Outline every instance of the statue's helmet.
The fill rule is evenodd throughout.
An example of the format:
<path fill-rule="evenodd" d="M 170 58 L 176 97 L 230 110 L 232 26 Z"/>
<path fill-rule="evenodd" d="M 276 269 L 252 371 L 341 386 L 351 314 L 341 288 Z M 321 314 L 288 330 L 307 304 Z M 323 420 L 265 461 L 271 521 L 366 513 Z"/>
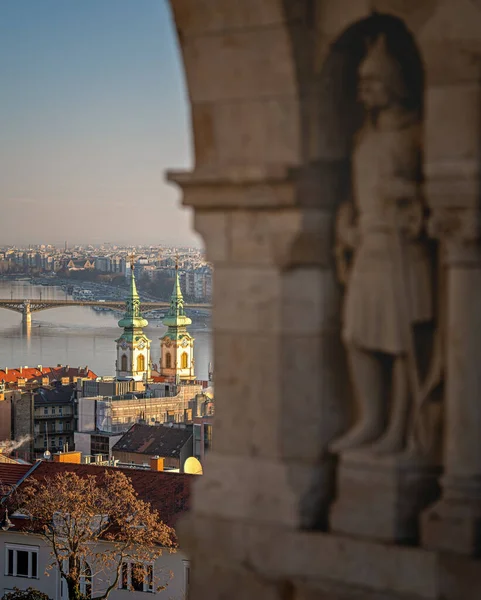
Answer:
<path fill-rule="evenodd" d="M 367 54 L 361 63 L 359 69 L 359 77 L 362 79 L 374 79 L 382 82 L 391 93 L 398 99 L 404 99 L 408 96 L 408 92 L 400 64 L 388 51 L 387 47 L 385 34 L 380 34 L 377 38 L 368 48 Z"/>

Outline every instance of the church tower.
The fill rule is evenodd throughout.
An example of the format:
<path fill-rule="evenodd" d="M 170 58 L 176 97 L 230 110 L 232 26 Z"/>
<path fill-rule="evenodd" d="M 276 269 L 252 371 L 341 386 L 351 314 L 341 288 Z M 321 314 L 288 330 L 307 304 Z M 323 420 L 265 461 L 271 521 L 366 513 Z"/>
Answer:
<path fill-rule="evenodd" d="M 185 315 L 184 306 L 184 301 L 180 286 L 178 267 L 176 263 L 174 288 L 171 296 L 170 307 L 168 312 L 163 320 L 163 324 L 169 328 L 161 340 L 160 374 L 165 377 L 173 378 L 177 381 L 182 380 L 191 380 L 195 379 L 194 370 L 194 339 L 187 331 L 186 327 L 192 323 L 191 319 Z"/>
<path fill-rule="evenodd" d="M 142 317 L 140 310 L 140 301 L 135 282 L 134 267 L 134 258 L 132 255 L 131 260 L 130 289 L 129 296 L 126 302 L 126 310 L 123 317 L 118 323 L 119 327 L 124 329 L 122 335 L 116 340 L 117 346 L 116 375 L 117 379 L 133 379 L 136 381 L 149 381 L 151 376 L 151 366 L 150 347 L 151 341 L 144 333 L 142 329 L 148 325 L 148 321 Z"/>

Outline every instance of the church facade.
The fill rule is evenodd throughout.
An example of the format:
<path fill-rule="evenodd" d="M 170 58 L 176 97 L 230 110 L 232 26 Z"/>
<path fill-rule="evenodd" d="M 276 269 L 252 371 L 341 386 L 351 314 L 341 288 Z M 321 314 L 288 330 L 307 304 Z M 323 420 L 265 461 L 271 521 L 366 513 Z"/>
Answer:
<path fill-rule="evenodd" d="M 194 339 L 186 329 L 192 322 L 190 318 L 185 314 L 184 305 L 184 300 L 180 285 L 178 267 L 176 266 L 174 287 L 171 298 L 169 310 L 163 320 L 163 324 L 168 328 L 165 334 L 161 339 L 161 353 L 159 370 L 161 376 L 174 379 L 177 381 L 190 381 L 195 379 L 194 368 Z"/>
<path fill-rule="evenodd" d="M 126 303 L 126 310 L 124 315 L 118 323 L 119 327 L 123 328 L 123 332 L 116 342 L 117 346 L 116 377 L 120 380 L 132 379 L 141 382 L 148 382 L 151 377 L 151 362 L 150 349 L 151 341 L 145 334 L 143 330 L 148 324 L 148 321 L 142 316 L 140 308 L 140 299 L 137 291 L 134 272 L 131 267 L 130 290 Z"/>

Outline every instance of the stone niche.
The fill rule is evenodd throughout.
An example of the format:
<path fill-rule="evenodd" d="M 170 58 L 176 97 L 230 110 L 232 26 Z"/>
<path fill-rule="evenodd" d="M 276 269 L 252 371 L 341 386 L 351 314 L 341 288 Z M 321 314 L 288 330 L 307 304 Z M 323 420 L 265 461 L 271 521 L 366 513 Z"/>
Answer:
<path fill-rule="evenodd" d="M 192 559 L 191 599 L 260 598 L 307 600 L 478 600 L 481 596 L 481 368 L 481 283 L 479 195 L 481 13 L 478 2 L 466 0 L 275 0 L 238 2 L 226 0 L 171 0 L 182 46 L 192 107 L 197 162 L 194 172 L 169 174 L 183 189 L 185 204 L 195 207 L 195 221 L 215 268 L 213 325 L 216 397 L 215 445 L 206 462 L 205 475 L 196 482 L 192 510 L 180 529 L 181 543 Z M 366 85 L 359 103 L 359 72 L 377 43 L 377 64 L 394 96 L 381 100 L 383 89 L 371 84 L 376 72 L 365 72 Z M 355 189 L 357 201 L 384 198 L 383 210 L 345 206 Z M 370 242 L 361 261 L 359 237 Z M 365 102 L 379 103 L 367 120 Z M 354 318 L 359 307 L 365 309 L 365 320 Z M 371 298 L 380 296 L 375 312 Z"/>

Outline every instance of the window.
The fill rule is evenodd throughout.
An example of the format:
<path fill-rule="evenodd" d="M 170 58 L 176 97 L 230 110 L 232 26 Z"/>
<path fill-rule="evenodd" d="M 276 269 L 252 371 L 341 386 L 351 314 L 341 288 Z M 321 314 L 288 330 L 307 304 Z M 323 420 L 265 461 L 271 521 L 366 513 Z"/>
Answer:
<path fill-rule="evenodd" d="M 48 409 L 46 406 L 44 409 L 44 415 L 48 415 Z"/>
<path fill-rule="evenodd" d="M 68 423 L 65 423 L 65 430 L 68 431 L 70 430 L 70 423 L 66 422 Z"/>
<path fill-rule="evenodd" d="M 54 415 L 55 415 L 55 407 L 52 407 L 51 410 L 51 414 Z"/>
<path fill-rule="evenodd" d="M 91 598 L 93 589 L 92 584 L 92 572 L 90 566 L 85 562 L 80 577 L 80 591 L 82 595 L 86 598 Z M 60 600 L 68 600 L 68 587 L 66 582 L 63 577 L 60 577 Z M 63 562 L 63 567 L 64 571 L 68 571 L 68 563 L 65 559 Z"/>
<path fill-rule="evenodd" d="M 82 574 L 80 580 L 80 592 L 87 598 L 91 598 L 92 594 L 92 572 L 88 564 L 85 563 Z"/>
<path fill-rule="evenodd" d="M 58 410 L 59 415 L 62 415 L 63 413 L 63 408 L 61 407 L 59 407 Z"/>
<path fill-rule="evenodd" d="M 171 368 L 172 366 L 172 358 L 170 353 L 166 353 L 165 362 L 165 367 L 167 368 Z"/>
<path fill-rule="evenodd" d="M 39 549 L 35 546 L 24 546 L 20 545 L 6 544 L 6 557 L 5 574 L 9 576 L 31 578 L 38 578 L 38 555 Z"/>
<path fill-rule="evenodd" d="M 141 563 L 123 562 L 122 567 L 121 576 L 119 582 L 119 588 L 127 590 L 145 592 L 154 592 L 154 569 L 152 564 L 145 565 Z"/>
<path fill-rule="evenodd" d="M 188 596 L 190 583 L 190 562 L 187 560 L 183 560 L 184 570 L 184 588 L 185 598 L 189 597 Z"/>
<path fill-rule="evenodd" d="M 188 367 L 188 355 L 185 351 L 181 356 L 181 368 L 183 369 L 187 369 Z"/>
<path fill-rule="evenodd" d="M 137 371 L 144 371 L 145 369 L 145 356 L 142 354 L 140 354 L 137 359 Z"/>
<path fill-rule="evenodd" d="M 128 369 L 127 361 L 127 357 L 124 353 L 121 358 L 121 371 L 127 371 Z"/>

